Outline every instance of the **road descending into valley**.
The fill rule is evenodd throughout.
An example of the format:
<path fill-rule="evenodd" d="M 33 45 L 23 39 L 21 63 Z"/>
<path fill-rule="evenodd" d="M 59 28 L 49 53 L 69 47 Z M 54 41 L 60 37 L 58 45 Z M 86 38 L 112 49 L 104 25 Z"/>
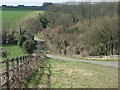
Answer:
<path fill-rule="evenodd" d="M 110 66 L 118 68 L 120 68 L 120 65 L 117 64 L 120 64 L 120 62 L 106 61 L 98 61 L 86 60 L 73 58 L 66 57 L 60 56 L 49 54 L 47 54 L 47 57 L 56 59 L 61 60 L 69 61 L 78 62 L 84 62 L 94 64 L 102 65 L 106 66 Z M 36 37 L 34 39 L 38 42 L 42 40 Z"/>
<path fill-rule="evenodd" d="M 61 60 L 69 61 L 78 62 L 85 62 L 93 64 L 103 65 L 106 66 L 110 66 L 118 68 L 120 68 L 120 65 L 119 67 L 118 62 L 108 61 L 97 61 L 85 60 L 73 58 L 64 57 L 62 56 L 58 56 L 50 54 L 47 54 L 47 57 L 56 59 Z M 119 63 L 120 63 L 120 62 L 119 61 Z"/>

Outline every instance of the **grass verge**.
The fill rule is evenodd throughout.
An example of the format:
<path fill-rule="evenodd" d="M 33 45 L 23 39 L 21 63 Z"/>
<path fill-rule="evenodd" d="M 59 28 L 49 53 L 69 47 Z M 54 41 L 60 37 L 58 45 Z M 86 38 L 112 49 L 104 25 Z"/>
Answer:
<path fill-rule="evenodd" d="M 119 57 L 111 58 L 95 58 L 83 57 L 79 55 L 73 55 L 71 56 L 67 55 L 63 55 L 51 53 L 48 54 L 50 54 L 58 56 L 61 56 L 66 57 L 79 59 L 86 60 L 99 61 L 113 61 L 117 62 L 120 61 Z"/>

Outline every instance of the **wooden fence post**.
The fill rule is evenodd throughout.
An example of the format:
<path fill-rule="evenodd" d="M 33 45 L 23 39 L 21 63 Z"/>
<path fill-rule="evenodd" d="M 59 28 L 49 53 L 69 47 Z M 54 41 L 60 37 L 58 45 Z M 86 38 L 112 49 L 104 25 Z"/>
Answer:
<path fill-rule="evenodd" d="M 20 83 L 20 61 L 19 57 L 16 58 L 17 64 L 17 72 L 16 76 L 17 74 L 17 80 L 18 78 L 17 82 Z M 20 87 L 20 85 L 17 86 Z"/>
<path fill-rule="evenodd" d="M 19 74 L 20 86 L 19 88 L 21 88 L 21 83 L 22 85 L 21 80 L 22 82 L 21 77 L 21 55 L 19 58 Z"/>
<path fill-rule="evenodd" d="M 14 82 L 15 72 L 15 68 L 14 70 L 15 66 L 15 62 L 14 58 L 11 59 L 12 65 L 12 70 L 13 68 L 12 72 L 13 72 L 12 78 L 12 82 Z"/>
<path fill-rule="evenodd" d="M 26 73 L 28 76 L 28 54 L 26 57 Z"/>
<path fill-rule="evenodd" d="M 28 55 L 28 75 L 30 72 L 30 55 Z"/>
<path fill-rule="evenodd" d="M 22 57 L 20 57 L 20 78 L 22 82 L 22 66 L 23 62 L 22 61 Z"/>
<path fill-rule="evenodd" d="M 17 72 L 19 75 L 19 58 L 18 57 L 16 58 L 17 64 Z"/>
<path fill-rule="evenodd" d="M 6 80 L 7 86 L 7 90 L 9 90 L 10 86 L 9 79 L 9 59 L 7 59 L 6 62 Z"/>
<path fill-rule="evenodd" d="M 7 88 L 7 90 L 10 90 L 10 88 L 15 86 L 16 87 L 17 87 L 21 88 L 22 86 L 22 80 L 28 78 L 30 74 L 34 72 L 38 67 L 41 62 L 40 61 L 40 57 L 38 56 L 28 55 L 26 56 L 18 57 L 16 58 L 8 59 L 5 61 L 3 62 L 7 65 L 5 66 L 6 68 L 6 74 L 4 74 L 5 76 L 5 82 L 6 80 L 5 84 Z M 26 87 L 25 85 L 26 89 L 28 87 L 26 83 Z M 11 79 L 12 81 L 12 82 L 10 81 Z M 17 84 L 19 86 L 16 86 Z"/>
<path fill-rule="evenodd" d="M 25 58 L 25 72 L 26 74 L 25 74 L 27 78 L 27 57 L 26 55 Z"/>

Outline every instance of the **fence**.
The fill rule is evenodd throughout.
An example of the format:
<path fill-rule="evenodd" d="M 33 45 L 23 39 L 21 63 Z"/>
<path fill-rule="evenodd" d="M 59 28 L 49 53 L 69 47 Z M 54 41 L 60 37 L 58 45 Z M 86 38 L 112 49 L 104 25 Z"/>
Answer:
<path fill-rule="evenodd" d="M 2 62 L 1 63 L 3 69 L 1 75 L 1 84 L 2 88 L 9 88 L 7 89 L 12 88 L 22 88 L 22 81 L 28 78 L 37 68 L 41 66 L 43 67 L 44 63 L 44 59 L 45 59 L 44 57 L 40 56 L 27 55 L 25 56 L 18 57 L 16 58 L 8 59 Z"/>

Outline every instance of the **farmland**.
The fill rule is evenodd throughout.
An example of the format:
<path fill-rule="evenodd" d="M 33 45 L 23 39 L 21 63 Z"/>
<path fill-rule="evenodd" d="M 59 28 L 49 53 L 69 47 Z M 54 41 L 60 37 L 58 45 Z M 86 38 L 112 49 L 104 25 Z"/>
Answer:
<path fill-rule="evenodd" d="M 16 29 L 18 28 L 16 27 L 18 27 L 20 22 L 32 13 L 32 11 L 2 11 L 2 30 L 5 31 L 10 31 L 11 30 L 12 31 Z M 23 55 L 23 51 L 22 50 L 19 46 L 15 45 L 3 45 L 2 48 L 6 50 L 11 54 L 7 56 L 9 57 L 7 58 L 11 58 L 19 56 L 19 55 Z"/>
<path fill-rule="evenodd" d="M 3 25 L 2 23 L 3 27 L 2 25 L 3 30 L 5 30 L 9 31 L 11 29 L 16 29 L 19 25 L 19 24 L 22 20 L 26 18 L 34 12 L 32 11 L 2 11 L 2 21 Z"/>
<path fill-rule="evenodd" d="M 18 29 L 22 21 L 26 20 L 27 19 L 33 15 L 39 14 L 37 13 L 40 11 L 2 11 L 2 14 L 1 13 L 0 15 L 2 15 L 2 29 L 4 31 L 8 31 L 9 34 L 9 31 L 16 31 L 17 29 L 17 27 Z M 2 48 L 6 50 L 11 54 L 7 57 L 10 58 L 16 57 L 22 55 L 23 55 L 23 51 L 22 50 L 19 46 L 15 45 L 5 45 L 1 46 L 4 47 Z"/>
<path fill-rule="evenodd" d="M 24 55 L 23 51 L 22 50 L 19 46 L 15 45 L 3 45 L 2 47 L 7 50 L 9 50 L 7 51 L 11 54 L 8 55 L 8 58 L 14 58 L 12 57 L 16 58 L 15 57 Z"/>

